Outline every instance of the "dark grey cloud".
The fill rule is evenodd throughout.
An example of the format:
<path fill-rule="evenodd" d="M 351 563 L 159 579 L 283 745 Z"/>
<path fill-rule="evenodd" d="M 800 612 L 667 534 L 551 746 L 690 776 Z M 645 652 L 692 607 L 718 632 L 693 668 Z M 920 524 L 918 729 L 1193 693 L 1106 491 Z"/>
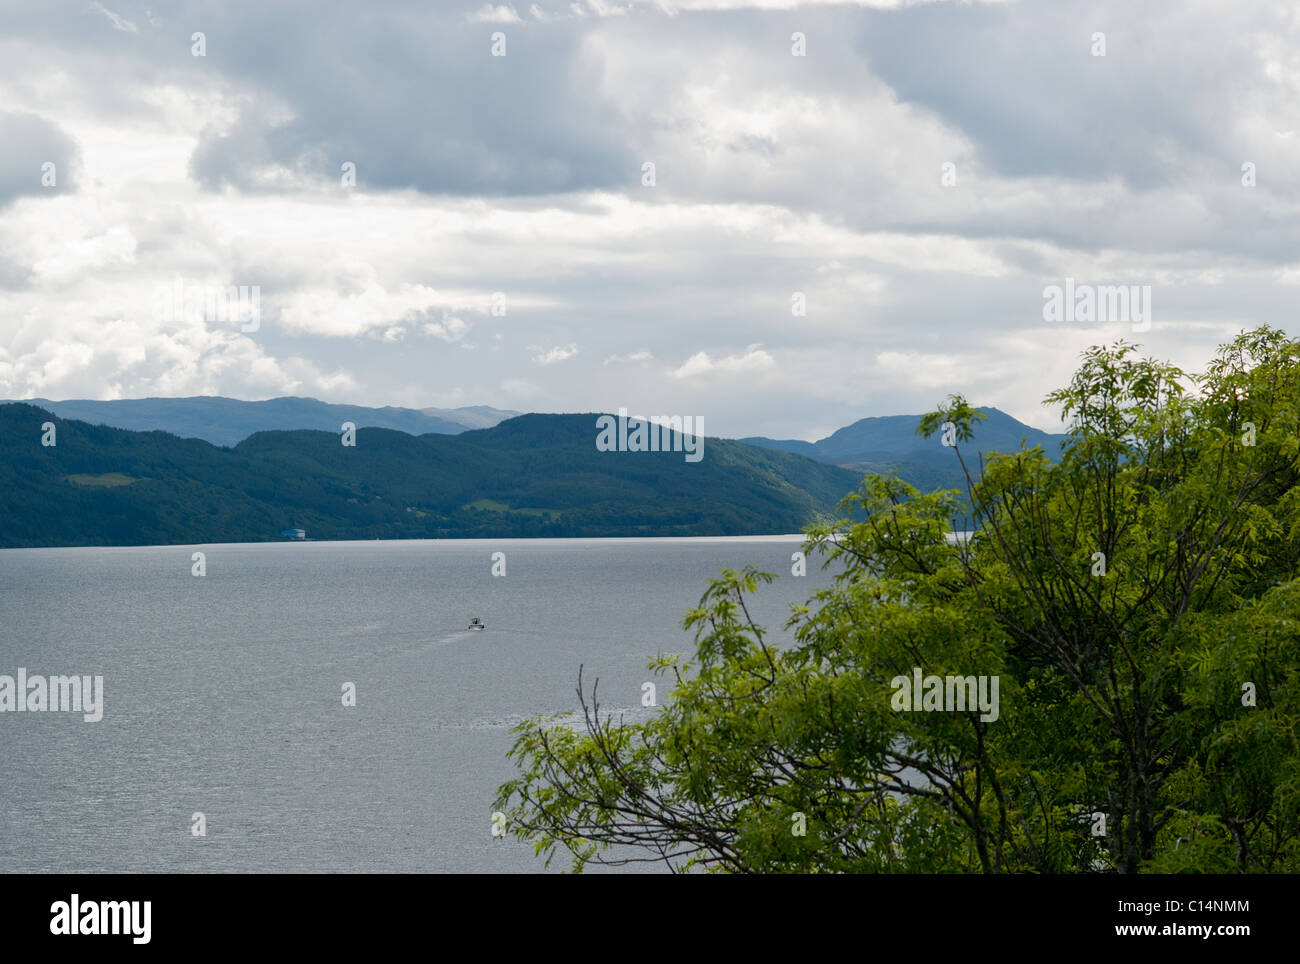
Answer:
<path fill-rule="evenodd" d="M 73 189 L 80 164 L 77 146 L 57 125 L 38 115 L 25 112 L 0 111 L 0 196 L 0 207 L 20 196 L 60 194 Z"/>
<path fill-rule="evenodd" d="M 467 24 L 463 10 L 417 6 L 389 9 L 383 17 L 367 4 L 332 7 L 329 17 L 321 17 L 313 4 L 222 11 L 207 38 L 209 65 L 256 92 L 261 102 L 247 107 L 231 131 L 205 137 L 192 159 L 191 173 L 207 186 L 256 190 L 277 166 L 303 178 L 338 184 L 342 162 L 355 162 L 359 189 L 412 189 L 435 194 L 526 195 L 608 188 L 628 183 L 637 174 L 620 110 L 600 93 L 600 62 L 583 54 L 584 30 L 568 24 Z M 492 33 L 505 33 L 505 56 L 492 57 Z M 274 115 L 282 104 L 293 116 L 283 122 Z"/>
<path fill-rule="evenodd" d="M 988 170 L 1004 177 L 1054 176 L 1083 180 L 1119 178 L 1138 190 L 1179 183 L 1185 179 L 1187 158 L 1224 155 L 1223 133 L 1238 104 L 1262 77 L 1241 29 L 1262 18 L 1246 5 L 1233 18 L 1237 32 L 1188 35 L 1179 28 L 1187 14 L 1186 4 L 1148 3 L 1137 5 L 1064 0 L 1060 2 L 973 6 L 939 4 L 865 16 L 859 47 L 877 73 L 906 101 L 924 105 L 975 140 Z M 1104 34 L 1105 56 L 1093 56 L 1093 35 Z"/>
<path fill-rule="evenodd" d="M 948 229 L 972 237 L 1025 236 L 1090 250 L 1120 244 L 1144 251 L 1195 248 L 1274 261 L 1289 261 L 1300 240 L 1300 155 L 1296 154 L 1294 94 L 1259 48 L 1263 38 L 1295 36 L 1296 25 L 1287 4 L 1188 5 L 1164 0 L 1141 3 L 1066 1 L 978 6 L 939 4 L 862 15 L 857 48 L 902 101 L 931 111 L 974 142 L 978 177 L 1050 179 L 1076 191 L 1074 198 L 1044 193 L 1046 203 L 990 205 L 944 220 Z M 1260 187 L 1243 191 L 1241 164 L 1256 162 Z M 1095 33 L 1105 35 L 1105 56 L 1092 55 Z M 1092 206 L 1077 191 L 1092 185 L 1097 190 Z M 913 224 L 926 231 L 944 226 L 936 219 Z"/>

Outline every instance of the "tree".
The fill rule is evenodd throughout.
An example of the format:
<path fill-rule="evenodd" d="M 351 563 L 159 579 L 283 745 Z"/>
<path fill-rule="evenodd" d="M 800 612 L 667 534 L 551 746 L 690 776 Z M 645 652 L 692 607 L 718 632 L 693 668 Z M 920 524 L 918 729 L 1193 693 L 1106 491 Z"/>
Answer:
<path fill-rule="evenodd" d="M 579 871 L 589 862 L 648 860 L 725 872 L 1295 872 L 1300 865 L 1300 343 L 1271 328 L 1237 336 L 1199 376 L 1147 358 L 1125 343 L 1089 349 L 1069 386 L 1048 396 L 1070 426 L 1060 454 L 1034 449 L 968 458 L 977 413 L 959 396 L 923 419 L 918 433 L 952 442 L 968 488 L 923 494 L 894 477 L 870 476 L 840 507 L 862 515 L 807 529 L 806 551 L 834 570 L 833 584 L 792 611 L 783 645 L 750 618 L 745 599 L 775 577 L 749 569 L 722 572 L 683 621 L 696 642 L 693 660 L 669 655 L 651 665 L 675 684 L 670 698 L 651 720 L 628 724 L 604 714 L 579 677 L 580 729 L 549 718 L 521 724 L 512 753 L 521 772 L 498 790 L 510 831 L 550 858 L 563 851 Z M 898 681 L 919 671 L 928 676 L 998 679 L 996 715 L 947 701 L 942 710 L 903 711 Z M 952 537 L 949 521 L 969 514 L 976 527 L 967 539 Z"/>

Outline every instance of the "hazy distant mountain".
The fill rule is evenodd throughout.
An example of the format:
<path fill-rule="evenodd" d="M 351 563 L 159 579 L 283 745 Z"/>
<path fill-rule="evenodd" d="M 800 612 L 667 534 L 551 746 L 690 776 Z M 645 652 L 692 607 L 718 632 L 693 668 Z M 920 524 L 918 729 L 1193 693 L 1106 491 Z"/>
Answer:
<path fill-rule="evenodd" d="M 797 440 L 775 440 L 763 437 L 742 438 L 738 441 L 755 446 L 798 454 L 841 465 L 893 463 L 915 463 L 947 468 L 956 466 L 953 450 L 943 446 L 938 434 L 926 440 L 915 433 L 922 417 L 918 414 L 864 418 L 815 443 Z M 1022 438 L 1028 447 L 1040 444 L 1049 456 L 1055 458 L 1065 435 L 1048 433 L 1024 424 L 996 408 L 986 407 L 978 409 L 988 417 L 974 426 L 974 439 L 961 447 L 969 453 L 1019 450 Z"/>
<path fill-rule="evenodd" d="M 218 396 L 197 397 L 53 401 L 40 398 L 25 400 L 61 417 L 136 431 L 162 430 L 181 437 L 202 439 L 216 445 L 231 447 L 258 431 L 308 429 L 338 432 L 343 422 L 352 421 L 356 426 L 389 428 L 417 435 L 429 433 L 452 434 L 488 427 L 521 413 L 477 406 L 456 409 L 383 407 L 379 408 L 328 403 L 305 397 L 280 397 L 262 401 L 246 401 Z"/>
<path fill-rule="evenodd" d="M 814 443 L 798 440 L 775 440 L 763 437 L 749 437 L 738 441 L 757 447 L 799 455 L 855 471 L 859 474 L 895 474 L 923 493 L 941 489 L 953 489 L 966 493 L 968 481 L 954 450 L 943 445 L 939 434 L 925 440 L 916 434 L 922 415 L 866 417 Z M 1028 448 L 1039 444 L 1050 458 L 1058 457 L 1060 444 L 1067 436 L 1047 433 L 1024 424 L 996 408 L 986 407 L 978 409 L 988 417 L 975 425 L 973 440 L 960 446 L 971 474 L 978 475 L 980 453 L 1017 451 L 1023 439 Z M 955 528 L 965 528 L 975 524 L 964 515 L 951 521 Z"/>
<path fill-rule="evenodd" d="M 575 536 L 680 536 L 790 533 L 834 509 L 835 503 L 861 481 L 856 472 L 723 439 L 706 439 L 702 461 L 687 463 L 683 452 L 607 452 L 596 449 L 597 415 L 525 415 L 463 434 L 410 434 L 383 428 L 357 428 L 355 448 L 342 445 L 336 423 L 328 431 L 260 431 L 229 449 L 159 431 L 135 432 L 54 417 L 41 408 L 15 403 L 0 406 L 0 546 L 183 544 L 279 540 L 284 529 L 303 529 L 310 539 Z M 41 445 L 43 422 L 56 422 L 56 445 Z"/>
<path fill-rule="evenodd" d="M 453 423 L 464 425 L 468 429 L 490 428 L 509 418 L 516 417 L 524 413 L 512 410 L 501 410 L 485 406 L 468 406 L 453 409 L 431 408 L 419 409 L 423 414 L 440 418 Z"/>

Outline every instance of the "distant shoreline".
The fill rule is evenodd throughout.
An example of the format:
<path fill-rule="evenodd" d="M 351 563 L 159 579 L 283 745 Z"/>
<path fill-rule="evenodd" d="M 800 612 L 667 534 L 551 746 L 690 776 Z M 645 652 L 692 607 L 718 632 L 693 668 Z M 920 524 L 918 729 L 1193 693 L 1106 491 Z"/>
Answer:
<path fill-rule="evenodd" d="M 352 545 L 356 546 L 433 544 L 442 545 L 500 545 L 504 544 L 551 545 L 586 543 L 616 544 L 623 543 L 723 543 L 727 544 L 773 542 L 796 544 L 804 542 L 807 537 L 802 534 L 772 534 L 766 535 L 708 536 L 680 536 L 520 537 L 433 538 L 346 540 L 317 539 L 297 540 L 285 539 L 239 542 L 102 545 L 76 545 L 17 547 L 0 547 L 0 552 L 58 551 L 90 549 L 120 550 L 165 549 L 204 549 L 230 547 L 327 545 L 331 546 Z"/>
<path fill-rule="evenodd" d="M 289 539 L 235 542 L 206 542 L 151 544 L 36 546 L 32 547 L 0 547 L 0 552 L 81 550 L 86 549 L 125 550 L 148 549 L 202 549 L 256 546 L 301 545 L 357 546 L 430 544 L 445 545 L 562 545 L 568 543 L 636 544 L 657 543 L 712 543 L 733 544 L 774 542 L 801 545 L 808 537 L 800 533 L 779 534 L 699 536 L 670 536 L 512 537 L 361 539 L 313 539 L 297 540 Z M 950 544 L 968 541 L 973 532 L 948 532 L 947 539 Z"/>

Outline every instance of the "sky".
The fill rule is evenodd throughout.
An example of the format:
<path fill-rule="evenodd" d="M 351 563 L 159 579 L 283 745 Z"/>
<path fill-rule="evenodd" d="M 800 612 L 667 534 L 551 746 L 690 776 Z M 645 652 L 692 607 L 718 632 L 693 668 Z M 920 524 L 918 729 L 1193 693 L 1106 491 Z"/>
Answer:
<path fill-rule="evenodd" d="M 699 416 L 711 435 L 817 439 L 864 416 L 928 412 L 954 393 L 1053 432 L 1062 424 L 1043 396 L 1066 383 L 1087 346 L 1124 339 L 1193 371 L 1239 330 L 1266 323 L 1295 333 L 1300 284 L 1300 3 L 1243 0 L 801 3 L 796 0 L 592 0 L 534 3 L 82 2 L 0 3 L 0 398 L 306 395 L 338 403 Z M 1135 307 L 1119 317 L 1044 317 L 1049 289 L 1126 286 Z M 212 295 L 245 286 L 257 317 L 227 311 Z"/>

